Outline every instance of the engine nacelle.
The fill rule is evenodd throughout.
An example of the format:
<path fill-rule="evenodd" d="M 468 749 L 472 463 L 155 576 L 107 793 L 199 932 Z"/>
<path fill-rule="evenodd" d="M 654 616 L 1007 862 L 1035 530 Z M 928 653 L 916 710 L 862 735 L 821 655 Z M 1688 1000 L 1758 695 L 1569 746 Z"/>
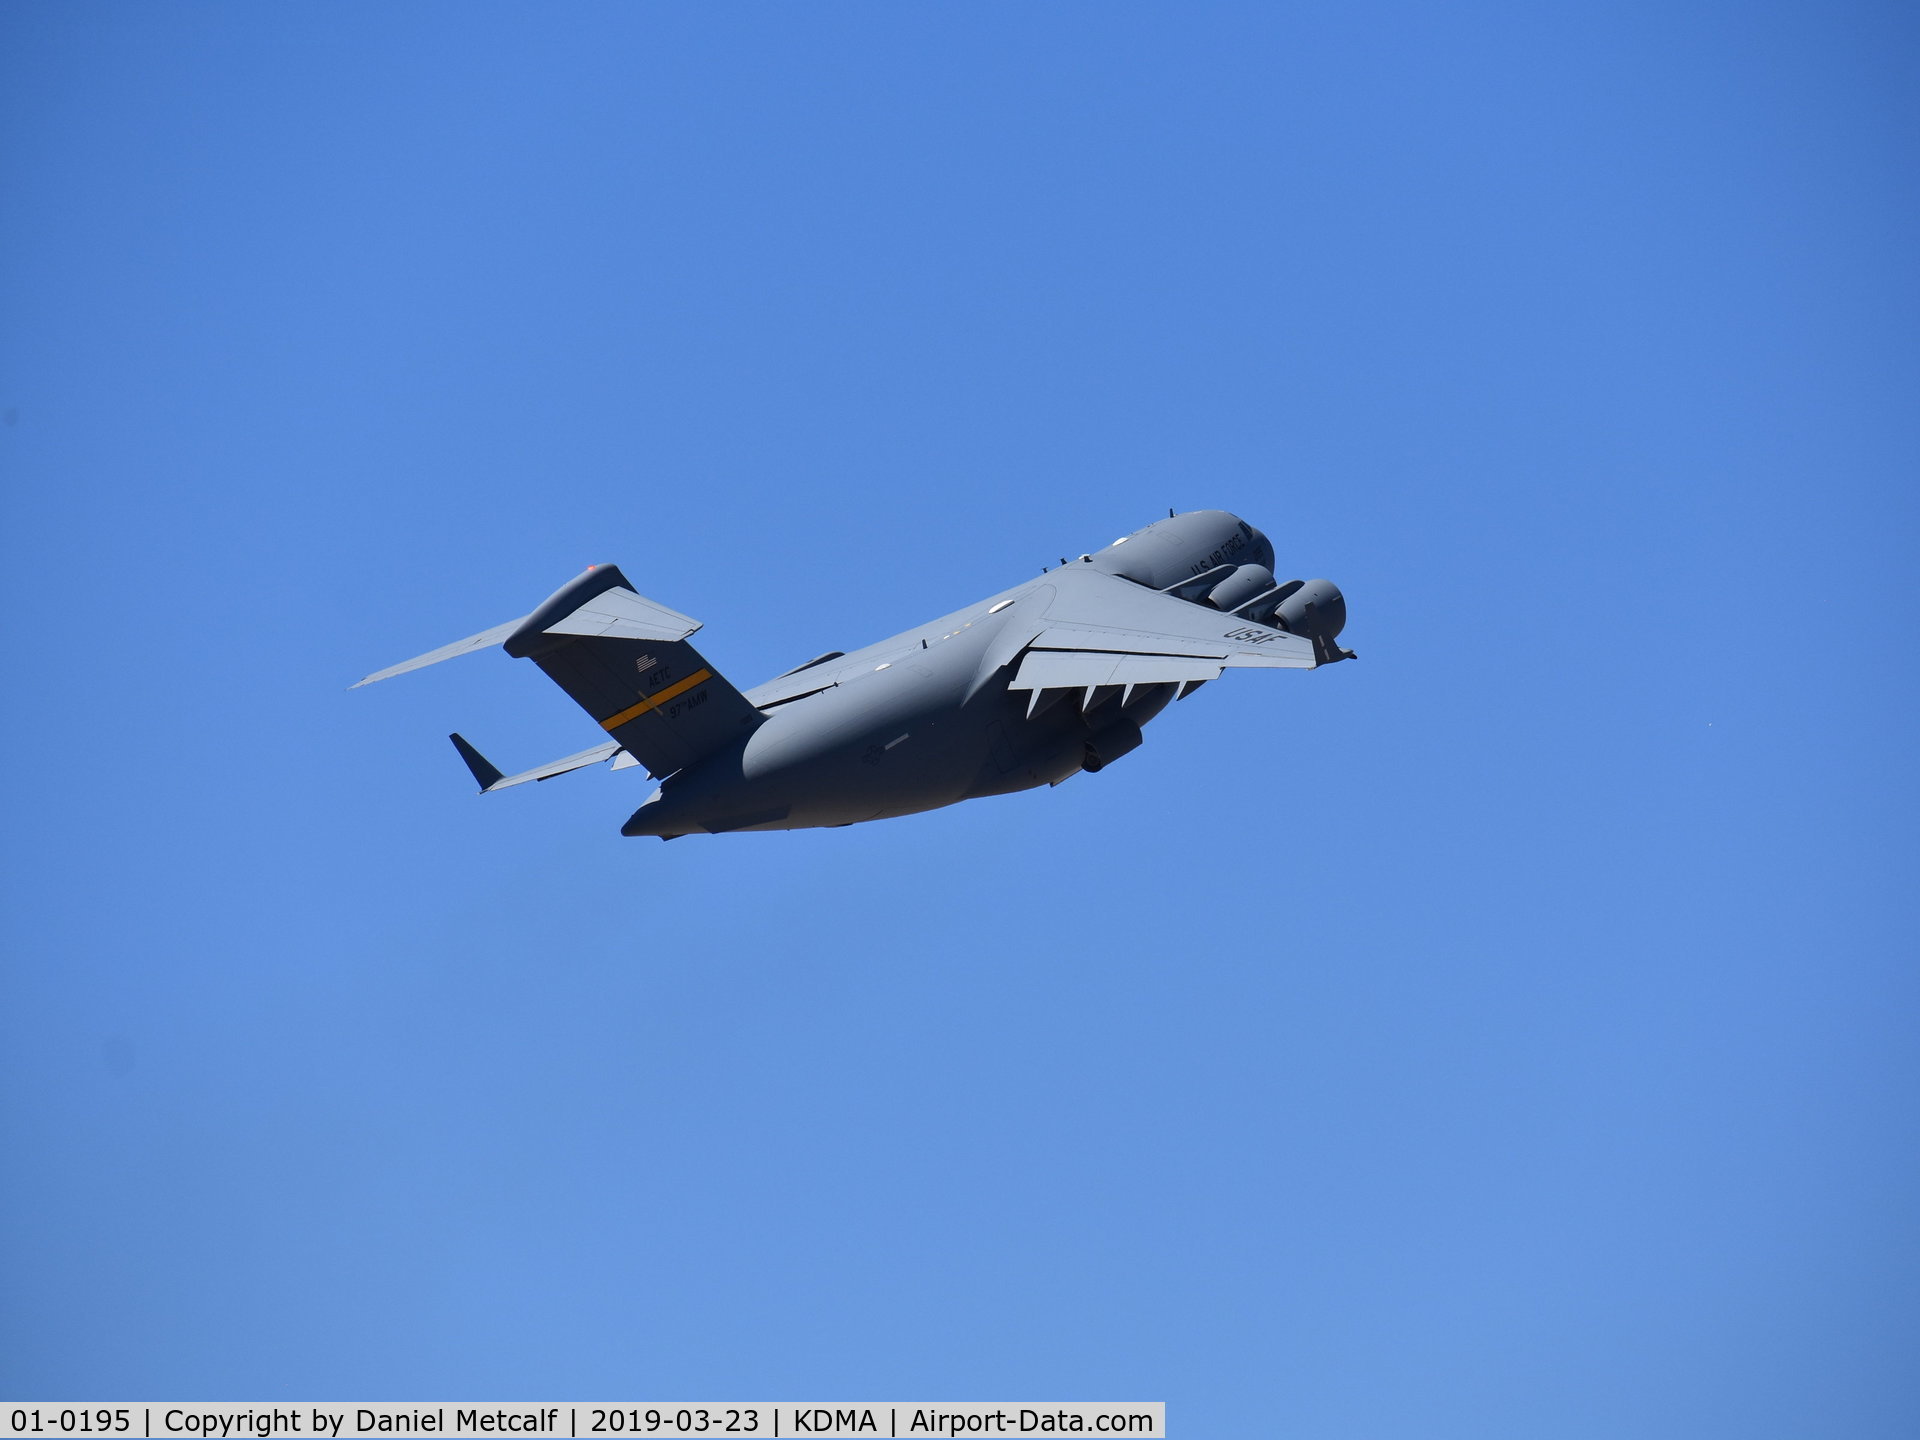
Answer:
<path fill-rule="evenodd" d="M 1254 563 L 1240 565 L 1210 590 L 1206 597 L 1207 603 L 1219 610 L 1230 612 L 1275 585 L 1273 572 L 1266 566 Z"/>
<path fill-rule="evenodd" d="M 1325 579 L 1315 579 L 1307 582 L 1283 600 L 1274 613 L 1272 624 L 1295 634 L 1330 644 L 1342 631 L 1346 622 L 1346 609 L 1343 595 L 1337 586 Z"/>

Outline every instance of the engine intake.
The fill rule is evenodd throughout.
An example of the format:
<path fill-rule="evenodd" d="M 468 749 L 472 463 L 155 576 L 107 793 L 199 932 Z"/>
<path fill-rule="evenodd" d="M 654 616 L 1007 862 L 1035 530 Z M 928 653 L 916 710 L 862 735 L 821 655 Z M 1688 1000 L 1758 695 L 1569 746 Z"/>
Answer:
<path fill-rule="evenodd" d="M 1307 582 L 1281 602 L 1274 614 L 1273 624 L 1291 633 L 1318 640 L 1332 641 L 1342 632 L 1346 622 L 1346 609 L 1343 595 L 1337 586 L 1325 579 L 1314 579 Z"/>

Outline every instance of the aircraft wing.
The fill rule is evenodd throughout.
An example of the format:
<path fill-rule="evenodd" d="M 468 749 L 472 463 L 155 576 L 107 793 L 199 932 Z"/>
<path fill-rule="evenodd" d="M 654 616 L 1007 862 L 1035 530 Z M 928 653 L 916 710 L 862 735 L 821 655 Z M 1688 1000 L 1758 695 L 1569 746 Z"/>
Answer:
<path fill-rule="evenodd" d="M 1317 664 L 1311 640 L 1138 586 L 1117 576 L 1069 567 L 1052 575 L 1057 590 L 1038 631 L 1028 642 L 1010 689 L 1035 690 L 1205 681 L 1218 678 L 1225 668 L 1312 668 Z"/>

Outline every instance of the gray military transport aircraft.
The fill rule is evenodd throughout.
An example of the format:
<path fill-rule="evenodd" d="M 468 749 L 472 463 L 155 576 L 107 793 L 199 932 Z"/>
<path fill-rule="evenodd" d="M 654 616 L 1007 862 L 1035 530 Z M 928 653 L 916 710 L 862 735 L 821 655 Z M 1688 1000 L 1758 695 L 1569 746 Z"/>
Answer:
<path fill-rule="evenodd" d="M 640 596 L 616 565 L 590 567 L 525 616 L 366 677 L 359 686 L 498 644 L 511 656 L 531 659 L 610 735 L 603 745 L 506 777 L 457 733 L 450 738 L 485 793 L 611 760 L 613 770 L 640 764 L 661 783 L 622 828 L 622 835 L 674 839 L 686 834 L 844 826 L 1061 782 L 1079 771 L 1097 772 L 1142 744 L 1141 727 L 1169 704 L 1231 668 L 1309 668 L 1354 657 L 1334 644 L 1345 623 L 1345 599 L 1328 580 L 1276 582 L 1272 544 L 1258 530 L 1224 511 L 1195 511 L 1154 522 L 1100 551 L 859 651 L 828 653 L 742 693 L 687 642 L 701 623 Z"/>

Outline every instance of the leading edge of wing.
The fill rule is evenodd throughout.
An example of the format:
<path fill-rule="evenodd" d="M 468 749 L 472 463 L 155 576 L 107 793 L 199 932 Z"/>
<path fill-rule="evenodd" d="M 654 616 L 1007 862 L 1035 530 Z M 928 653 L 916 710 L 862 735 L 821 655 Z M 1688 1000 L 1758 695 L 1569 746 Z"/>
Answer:
<path fill-rule="evenodd" d="M 1179 634 L 1081 623 L 1051 624 L 1029 642 L 1028 651 L 1077 652 L 1115 656 L 1159 657 L 1209 661 L 1226 668 L 1312 668 L 1317 664 L 1310 640 L 1218 614 L 1216 619 L 1228 632 L 1219 636 L 1202 633 Z"/>

